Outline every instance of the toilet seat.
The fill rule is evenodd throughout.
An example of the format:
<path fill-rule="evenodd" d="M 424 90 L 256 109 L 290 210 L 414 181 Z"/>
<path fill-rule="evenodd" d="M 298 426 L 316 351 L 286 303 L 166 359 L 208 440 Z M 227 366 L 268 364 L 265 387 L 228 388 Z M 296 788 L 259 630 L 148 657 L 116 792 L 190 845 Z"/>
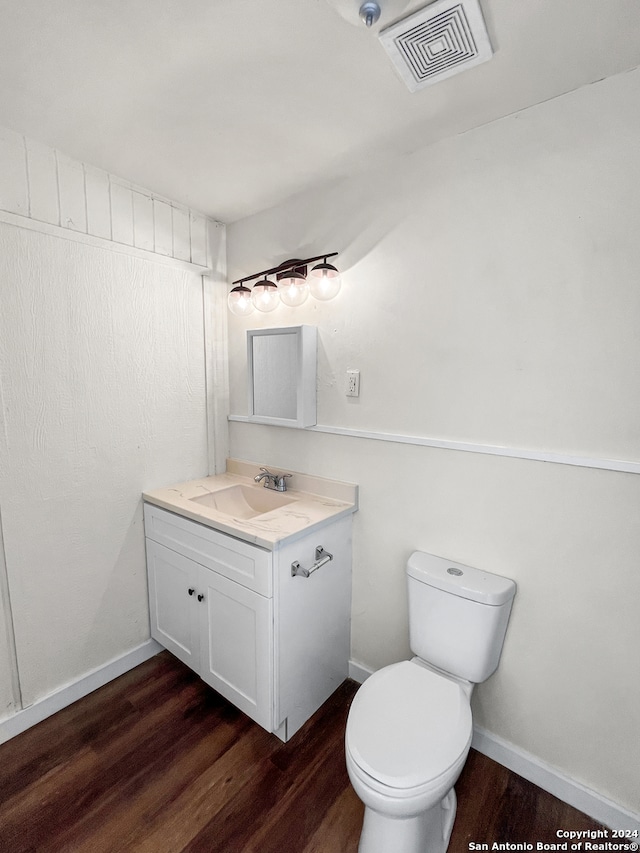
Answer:
<path fill-rule="evenodd" d="M 351 758 L 363 774 L 387 788 L 406 792 L 428 786 L 466 758 L 472 735 L 472 717 L 468 698 L 460 684 L 409 660 L 383 668 L 373 674 L 360 688 L 351 706 L 346 730 L 346 745 Z"/>

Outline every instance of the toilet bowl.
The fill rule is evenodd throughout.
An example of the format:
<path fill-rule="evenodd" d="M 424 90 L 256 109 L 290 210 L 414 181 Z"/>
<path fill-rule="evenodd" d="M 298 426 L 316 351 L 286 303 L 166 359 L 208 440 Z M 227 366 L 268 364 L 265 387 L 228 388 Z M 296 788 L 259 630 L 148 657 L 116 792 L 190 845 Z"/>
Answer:
<path fill-rule="evenodd" d="M 469 699 L 471 688 L 432 670 L 416 659 L 388 666 L 372 675 L 359 690 L 350 709 L 345 738 L 347 770 L 354 789 L 366 807 L 359 853 L 445 853 L 455 817 L 456 801 L 453 787 L 464 765 L 471 744 L 472 723 Z"/>

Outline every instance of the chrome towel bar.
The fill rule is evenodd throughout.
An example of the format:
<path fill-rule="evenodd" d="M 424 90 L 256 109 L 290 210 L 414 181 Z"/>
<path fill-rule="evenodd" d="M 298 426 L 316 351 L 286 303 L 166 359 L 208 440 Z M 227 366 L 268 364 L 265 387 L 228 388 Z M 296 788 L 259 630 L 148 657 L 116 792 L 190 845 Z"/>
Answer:
<path fill-rule="evenodd" d="M 307 569 L 303 568 L 298 560 L 291 564 L 291 577 L 300 576 L 306 578 L 333 559 L 333 555 L 328 552 L 321 546 L 317 546 L 315 552 L 315 562 Z"/>

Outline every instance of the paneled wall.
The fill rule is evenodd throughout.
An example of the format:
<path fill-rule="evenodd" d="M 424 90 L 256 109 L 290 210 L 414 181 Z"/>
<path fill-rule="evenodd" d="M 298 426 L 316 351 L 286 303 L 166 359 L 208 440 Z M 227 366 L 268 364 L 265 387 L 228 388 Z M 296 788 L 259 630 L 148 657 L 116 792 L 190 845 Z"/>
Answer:
<path fill-rule="evenodd" d="M 42 222 L 186 261 L 203 267 L 207 266 L 207 217 L 98 169 L 75 160 L 41 143 L 0 127 L 0 209 Z"/>
<path fill-rule="evenodd" d="M 220 369 L 212 283 L 225 275 L 224 226 L 13 133 L 0 130 L 0 638 L 0 739 L 20 729 L 22 719 L 36 719 L 40 707 L 49 708 L 86 682 L 143 653 L 149 634 L 141 491 L 206 474 L 223 451 L 207 433 L 207 423 L 221 419 L 213 402 L 226 383 Z"/>
<path fill-rule="evenodd" d="M 519 586 L 499 670 L 473 694 L 474 720 L 487 732 L 601 796 L 640 816 L 640 682 L 638 678 L 640 571 L 640 398 L 637 392 L 640 357 L 639 208 L 640 69 L 599 83 L 331 185 L 228 227 L 230 278 L 237 278 L 287 258 L 337 250 L 345 284 L 336 300 L 229 321 L 231 413 L 246 414 L 245 329 L 312 322 L 319 332 L 318 430 L 295 430 L 231 422 L 232 456 L 360 484 L 360 510 L 354 520 L 352 656 L 372 670 L 409 655 L 405 563 L 416 548 L 514 578 Z M 360 398 L 345 397 L 345 374 L 349 368 L 361 369 Z M 601 469 L 572 463 L 586 456 Z"/>
<path fill-rule="evenodd" d="M 0 523 L 0 682 L 0 720 L 14 714 L 19 704 L 19 691 L 17 683 L 17 669 L 14 651 L 14 638 L 12 618 L 9 602 L 8 580 L 6 570 Z M 0 427 L 4 421 L 0 416 Z"/>
<path fill-rule="evenodd" d="M 5 557 L 23 704 L 31 704 L 144 642 L 149 636 L 141 497 L 141 490 L 207 474 L 208 459 L 201 276 L 0 223 L 0 377 L 4 422 L 0 443 L 0 501 Z"/>

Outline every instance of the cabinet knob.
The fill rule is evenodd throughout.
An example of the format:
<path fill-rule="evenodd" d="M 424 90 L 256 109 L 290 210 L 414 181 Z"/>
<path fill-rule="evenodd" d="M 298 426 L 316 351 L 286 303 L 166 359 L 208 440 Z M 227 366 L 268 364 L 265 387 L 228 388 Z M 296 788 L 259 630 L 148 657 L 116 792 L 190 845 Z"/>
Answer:
<path fill-rule="evenodd" d="M 190 588 L 188 589 L 188 593 L 191 597 L 194 594 L 195 590 L 194 588 Z"/>
<path fill-rule="evenodd" d="M 204 599 L 204 594 L 198 594 L 198 596 L 197 597 L 199 602 L 202 602 Z"/>

